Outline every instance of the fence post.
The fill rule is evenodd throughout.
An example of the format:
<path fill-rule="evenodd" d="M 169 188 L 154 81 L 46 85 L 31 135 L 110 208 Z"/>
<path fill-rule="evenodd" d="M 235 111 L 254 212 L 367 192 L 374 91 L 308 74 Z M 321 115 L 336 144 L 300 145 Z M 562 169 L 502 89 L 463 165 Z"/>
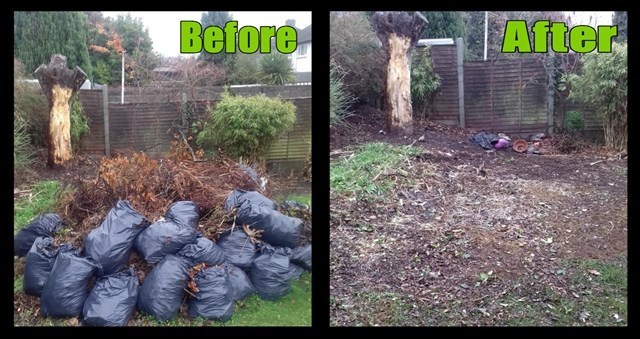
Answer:
<path fill-rule="evenodd" d="M 109 112 L 108 105 L 109 107 L 108 96 L 108 86 L 104 84 L 102 88 L 103 106 L 103 110 L 104 132 L 104 138 L 105 154 L 108 158 L 110 155 L 110 149 L 109 126 Z"/>
<path fill-rule="evenodd" d="M 457 59 L 457 64 L 458 86 L 458 95 L 459 117 L 459 121 L 460 127 L 465 128 L 465 121 L 464 100 L 463 61 L 464 63 L 463 52 L 463 39 L 459 37 L 456 39 L 456 43 L 457 53 L 456 51 Z"/>
<path fill-rule="evenodd" d="M 523 87 L 522 82 L 523 74 L 522 67 L 523 59 L 519 58 L 519 73 L 518 77 L 519 85 L 519 119 L 518 132 L 521 133 L 522 131 L 523 108 L 522 96 L 523 94 Z"/>
<path fill-rule="evenodd" d="M 545 59 L 547 65 L 548 73 L 547 81 L 548 82 L 547 87 L 547 135 L 554 135 L 554 111 L 555 109 L 554 104 L 555 94 L 554 85 L 555 69 L 553 63 L 555 57 L 553 53 Z"/>

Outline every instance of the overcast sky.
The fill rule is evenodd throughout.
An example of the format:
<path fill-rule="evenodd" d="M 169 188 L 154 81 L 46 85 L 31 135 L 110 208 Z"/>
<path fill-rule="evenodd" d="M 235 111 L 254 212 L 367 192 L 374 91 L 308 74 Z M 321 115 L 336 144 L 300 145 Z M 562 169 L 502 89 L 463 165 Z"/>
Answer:
<path fill-rule="evenodd" d="M 153 47 L 155 51 L 166 56 L 176 56 L 180 55 L 180 34 L 179 25 L 181 20 L 189 20 L 200 21 L 202 12 L 167 12 L 157 11 L 155 12 L 103 12 L 104 16 L 115 17 L 119 14 L 131 13 L 132 17 L 140 17 L 147 28 L 153 41 Z M 297 28 L 304 28 L 311 24 L 311 12 L 261 12 L 239 11 L 232 11 L 230 13 L 234 19 L 238 21 L 239 27 L 250 25 L 255 27 L 264 26 L 284 26 L 287 19 L 295 19 Z"/>
<path fill-rule="evenodd" d="M 154 12 L 102 12 L 107 16 L 114 17 L 118 14 L 122 14 L 131 13 L 132 16 L 141 18 L 144 24 L 149 30 L 150 35 L 153 41 L 153 46 L 155 51 L 166 56 L 175 56 L 180 55 L 179 50 L 180 43 L 179 38 L 179 22 L 182 20 L 192 20 L 199 21 L 201 17 L 202 12 L 167 12 L 158 11 Z M 296 20 L 296 27 L 303 28 L 311 24 L 311 12 L 266 12 L 232 11 L 231 14 L 238 22 L 240 27 L 247 25 L 256 26 L 275 26 L 277 27 L 285 25 L 285 21 L 290 18 Z M 564 11 L 566 15 L 570 16 L 574 24 L 589 24 L 593 26 L 600 25 L 611 25 L 612 19 L 613 11 L 588 12 L 572 11 Z"/>

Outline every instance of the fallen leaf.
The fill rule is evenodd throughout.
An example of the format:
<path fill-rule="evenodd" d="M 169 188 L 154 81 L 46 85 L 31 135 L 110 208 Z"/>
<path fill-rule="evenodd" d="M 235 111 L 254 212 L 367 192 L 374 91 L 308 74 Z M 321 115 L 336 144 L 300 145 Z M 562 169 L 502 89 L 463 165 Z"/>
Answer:
<path fill-rule="evenodd" d="M 79 323 L 78 318 L 72 318 L 67 320 L 67 324 L 71 326 L 77 326 Z"/>
<path fill-rule="evenodd" d="M 581 322 L 586 322 L 586 321 L 590 316 L 590 314 L 588 312 L 584 311 L 582 312 L 581 312 L 579 316 L 579 320 L 583 321 Z"/>
<path fill-rule="evenodd" d="M 490 313 L 485 310 L 487 309 L 483 308 L 478 308 L 478 312 L 479 311 L 485 316 L 489 317 L 490 315 Z"/>
<path fill-rule="evenodd" d="M 589 270 L 588 272 L 591 274 L 598 276 L 602 274 L 596 270 Z"/>

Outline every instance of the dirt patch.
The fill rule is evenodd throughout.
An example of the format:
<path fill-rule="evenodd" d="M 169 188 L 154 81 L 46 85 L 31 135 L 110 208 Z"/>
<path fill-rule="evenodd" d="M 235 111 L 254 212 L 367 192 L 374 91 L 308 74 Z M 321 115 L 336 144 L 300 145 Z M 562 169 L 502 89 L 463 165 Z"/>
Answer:
<path fill-rule="evenodd" d="M 417 325 L 482 325 L 508 324 L 518 315 L 499 304 L 512 305 L 502 299 L 515 296 L 537 306 L 550 293 L 562 297 L 577 293 L 571 282 L 567 260 L 626 258 L 627 240 L 627 191 L 626 160 L 613 158 L 610 154 L 530 155 L 507 151 L 488 152 L 467 140 L 472 131 L 428 123 L 418 129 L 413 138 L 397 137 L 379 133 L 383 127 L 369 120 L 361 125 L 355 124 L 347 131 L 333 131 L 331 145 L 334 162 L 357 145 L 374 140 L 423 148 L 421 154 L 406 161 L 396 170 L 409 175 L 388 178 L 393 184 L 392 190 L 370 203 L 359 197 L 351 198 L 331 193 L 331 316 L 333 325 L 354 325 L 366 323 L 360 315 L 372 300 L 356 297 L 362 293 L 384 294 L 394 293 L 402 300 L 404 320 L 395 324 L 408 322 Z M 522 311 L 519 318 L 521 324 L 527 317 Z M 426 142 L 414 142 L 423 134 Z M 546 317 L 543 322 L 554 323 Z"/>

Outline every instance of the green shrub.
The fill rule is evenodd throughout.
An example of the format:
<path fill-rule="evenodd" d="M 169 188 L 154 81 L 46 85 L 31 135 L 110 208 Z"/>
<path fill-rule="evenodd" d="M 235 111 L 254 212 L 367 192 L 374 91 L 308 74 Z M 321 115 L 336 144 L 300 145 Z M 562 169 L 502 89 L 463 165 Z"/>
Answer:
<path fill-rule="evenodd" d="M 241 157 L 249 162 L 264 160 L 272 144 L 278 139 L 281 134 L 290 130 L 296 118 L 296 107 L 290 102 L 284 101 L 278 98 L 269 98 L 263 95 L 249 96 L 233 96 L 225 92 L 222 96 L 222 100 L 218 102 L 214 110 L 209 109 L 210 115 L 210 120 L 204 124 L 202 131 L 197 136 L 196 141 L 201 147 L 211 149 L 215 147 L 220 147 L 233 157 Z"/>
<path fill-rule="evenodd" d="M 378 109 L 382 108 L 386 79 L 386 57 L 377 36 L 364 12 L 330 12 L 330 55 L 345 74 L 342 81 L 349 92 L 361 103 L 367 104 Z"/>
<path fill-rule="evenodd" d="M 581 75 L 570 74 L 568 80 L 571 85 L 571 92 L 569 97 L 592 106 L 603 123 L 605 140 L 607 146 L 616 150 L 627 150 L 627 97 L 628 93 L 627 86 L 628 81 L 627 60 L 627 43 L 613 43 L 612 53 L 587 53 L 581 60 L 582 66 Z"/>
<path fill-rule="evenodd" d="M 330 68 L 330 125 L 335 126 L 343 124 L 345 119 L 351 114 L 349 105 L 350 106 L 354 101 L 353 95 L 346 91 L 342 80 L 345 76 L 341 71 L 339 66 L 331 59 Z"/>
<path fill-rule="evenodd" d="M 31 144 L 30 138 L 26 130 L 26 124 L 22 119 L 16 118 L 14 113 L 14 146 L 13 144 L 14 152 L 14 177 L 19 177 L 28 170 L 34 161 L 35 151 Z"/>
<path fill-rule="evenodd" d="M 569 132 L 574 133 L 578 132 L 584 129 L 584 119 L 582 113 L 578 111 L 568 111 L 565 115 L 566 122 L 565 124 L 566 128 Z"/>
<path fill-rule="evenodd" d="M 434 72 L 433 65 L 428 48 L 426 48 L 420 53 L 415 53 L 413 62 L 414 64 L 411 71 L 411 92 L 414 109 L 414 113 L 416 113 L 424 119 L 427 109 L 432 105 L 434 98 L 434 94 L 441 84 L 441 78 Z"/>
<path fill-rule="evenodd" d="M 280 85 L 293 82 L 295 81 L 295 74 L 290 60 L 288 56 L 280 53 L 272 53 L 262 57 L 260 60 L 260 78 L 264 84 L 273 85 Z"/>
<path fill-rule="evenodd" d="M 77 93 L 71 98 L 70 109 L 71 110 L 70 117 L 70 130 L 72 146 L 77 147 L 82 136 L 86 134 L 89 130 L 88 119 L 85 113 L 81 102 Z"/>
<path fill-rule="evenodd" d="M 45 146 L 47 141 L 49 113 L 47 101 L 38 84 L 24 82 L 25 76 L 22 64 L 14 58 L 14 118 L 20 120 L 21 127 L 30 138 L 32 144 L 41 147 Z"/>

